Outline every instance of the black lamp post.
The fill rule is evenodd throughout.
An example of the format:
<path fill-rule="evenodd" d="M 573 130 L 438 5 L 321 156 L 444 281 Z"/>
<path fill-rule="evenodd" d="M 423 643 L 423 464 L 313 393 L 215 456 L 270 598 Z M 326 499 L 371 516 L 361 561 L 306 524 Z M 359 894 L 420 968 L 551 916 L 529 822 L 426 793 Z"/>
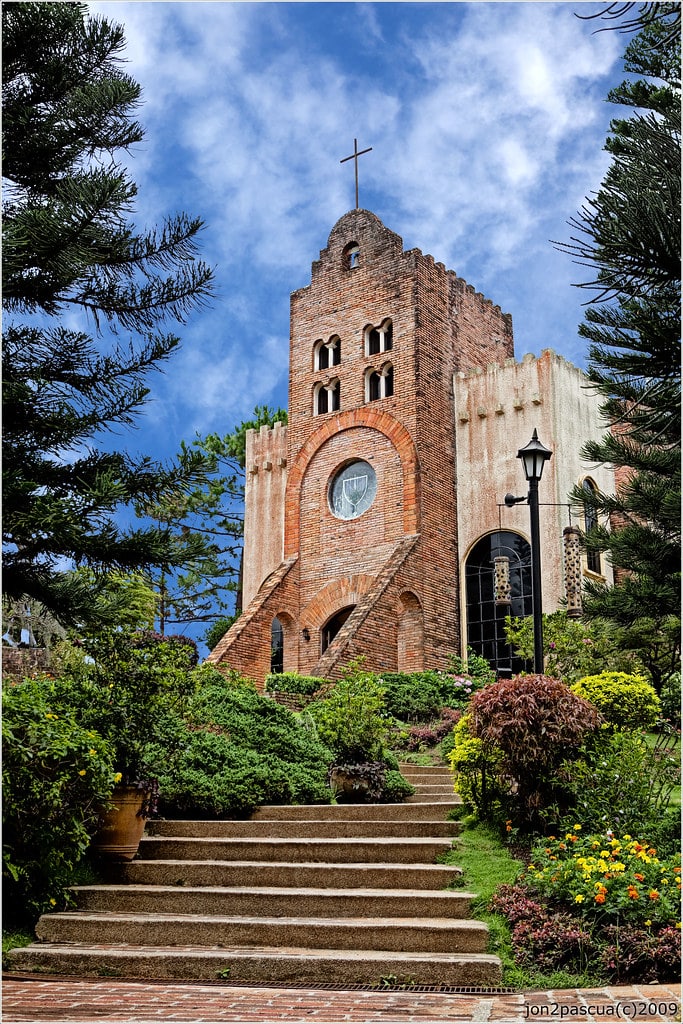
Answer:
<path fill-rule="evenodd" d="M 532 588 L 532 600 L 534 635 L 534 673 L 544 673 L 542 606 L 541 557 L 539 516 L 538 485 L 542 475 L 545 462 L 551 458 L 552 452 L 539 441 L 536 428 L 531 441 L 517 452 L 517 456 L 522 462 L 526 478 L 529 484 L 528 496 L 519 498 L 507 493 L 504 500 L 507 507 L 511 507 L 522 501 L 528 501 L 530 509 Z"/>

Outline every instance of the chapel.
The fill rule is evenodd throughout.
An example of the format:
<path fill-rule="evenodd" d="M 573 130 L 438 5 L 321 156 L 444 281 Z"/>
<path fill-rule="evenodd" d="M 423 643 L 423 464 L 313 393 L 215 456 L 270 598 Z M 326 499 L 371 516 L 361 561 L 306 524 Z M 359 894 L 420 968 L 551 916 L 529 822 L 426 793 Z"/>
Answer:
<path fill-rule="evenodd" d="M 595 396 L 581 371 L 547 348 L 539 357 L 514 358 L 512 317 L 431 256 L 409 248 L 370 211 L 355 208 L 339 219 L 311 270 L 311 283 L 291 294 L 289 422 L 249 432 L 247 439 L 243 600 L 244 611 L 209 656 L 210 662 L 245 673 L 261 684 L 268 673 L 285 671 L 334 679 L 359 655 L 371 672 L 448 669 L 450 655 L 464 656 L 469 645 L 504 676 L 524 668 L 505 640 L 504 617 L 531 615 L 531 581 L 528 504 L 505 505 L 505 494 L 525 495 L 527 486 L 517 453 L 536 432 L 552 454 L 539 485 L 543 609 L 579 614 L 582 578 L 612 580 L 610 566 L 580 550 L 578 530 L 590 526 L 567 498 L 574 485 L 614 492 L 614 477 L 609 466 L 585 466 L 579 453 L 586 441 L 606 433 Z"/>

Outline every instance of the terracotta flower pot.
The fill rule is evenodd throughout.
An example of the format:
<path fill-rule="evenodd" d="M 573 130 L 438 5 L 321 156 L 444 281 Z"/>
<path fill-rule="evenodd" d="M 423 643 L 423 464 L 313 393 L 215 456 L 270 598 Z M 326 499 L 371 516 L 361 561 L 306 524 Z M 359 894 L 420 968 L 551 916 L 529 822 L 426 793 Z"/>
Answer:
<path fill-rule="evenodd" d="M 144 802 L 149 799 L 150 793 L 133 786 L 117 786 L 112 796 L 113 807 L 103 813 L 100 826 L 91 843 L 91 847 L 98 856 L 116 860 L 132 860 L 135 856 L 144 831 L 146 820 L 142 813 Z"/>

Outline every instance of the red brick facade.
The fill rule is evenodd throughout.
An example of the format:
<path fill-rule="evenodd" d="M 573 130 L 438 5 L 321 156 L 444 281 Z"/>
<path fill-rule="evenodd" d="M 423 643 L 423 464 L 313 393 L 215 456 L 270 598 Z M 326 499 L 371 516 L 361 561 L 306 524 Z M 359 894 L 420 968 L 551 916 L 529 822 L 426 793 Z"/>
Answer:
<path fill-rule="evenodd" d="M 312 271 L 312 283 L 291 295 L 289 422 L 287 430 L 287 478 L 284 513 L 284 562 L 265 582 L 239 620 L 209 658 L 260 679 L 270 670 L 271 624 L 276 615 L 284 628 L 284 669 L 335 677 L 350 658 L 363 654 L 368 668 L 380 670 L 444 668 L 449 653 L 461 653 L 455 467 L 454 373 L 505 360 L 513 355 L 511 319 L 451 271 L 418 250 L 403 251 L 401 240 L 368 211 L 354 209 L 339 220 Z M 370 463 L 376 475 L 377 493 L 370 507 L 356 519 L 337 518 L 330 507 L 330 482 L 345 464 L 360 459 Z M 323 650 L 326 623 L 343 609 L 354 609 L 327 649 Z M 370 328 L 387 330 L 390 322 L 392 346 L 368 355 Z M 319 413 L 318 392 L 326 387 L 337 393 L 338 410 Z M 321 343 L 336 346 L 335 356 L 317 356 Z"/>

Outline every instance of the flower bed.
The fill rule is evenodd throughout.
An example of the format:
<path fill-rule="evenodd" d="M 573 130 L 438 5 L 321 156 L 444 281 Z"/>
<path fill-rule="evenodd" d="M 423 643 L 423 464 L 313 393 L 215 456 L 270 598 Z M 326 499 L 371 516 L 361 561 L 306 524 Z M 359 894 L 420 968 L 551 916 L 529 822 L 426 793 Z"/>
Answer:
<path fill-rule="evenodd" d="M 488 908 L 506 918 L 510 925 L 515 961 L 520 966 L 536 966 L 549 972 L 561 969 L 593 972 L 615 983 L 664 983 L 678 980 L 680 971 L 680 855 L 659 859 L 655 846 L 627 834 L 619 838 L 611 834 L 582 836 L 579 823 L 561 837 L 549 837 L 534 846 L 530 863 L 516 884 L 498 887 Z"/>

